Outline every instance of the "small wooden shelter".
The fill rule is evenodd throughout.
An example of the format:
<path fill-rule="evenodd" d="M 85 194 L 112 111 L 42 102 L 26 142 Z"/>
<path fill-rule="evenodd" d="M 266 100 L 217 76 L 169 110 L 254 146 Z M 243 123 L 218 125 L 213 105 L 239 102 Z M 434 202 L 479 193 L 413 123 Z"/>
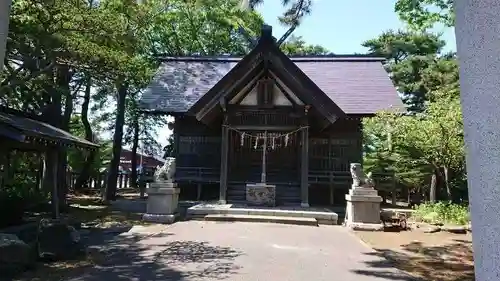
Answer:
<path fill-rule="evenodd" d="M 0 106 L 0 165 L 2 169 L 2 174 L 0 177 L 0 188 L 2 188 L 5 181 L 10 175 L 9 170 L 12 168 L 9 159 L 10 152 L 14 150 L 36 152 L 40 155 L 41 165 L 40 174 L 43 174 L 43 180 L 40 184 L 51 187 L 52 192 L 53 204 L 57 205 L 57 170 L 58 150 L 62 147 L 75 147 L 87 150 L 95 150 L 99 148 L 99 145 L 74 136 L 65 131 L 48 124 L 37 115 L 23 112 Z M 59 213 L 56 207 L 56 213 Z"/>

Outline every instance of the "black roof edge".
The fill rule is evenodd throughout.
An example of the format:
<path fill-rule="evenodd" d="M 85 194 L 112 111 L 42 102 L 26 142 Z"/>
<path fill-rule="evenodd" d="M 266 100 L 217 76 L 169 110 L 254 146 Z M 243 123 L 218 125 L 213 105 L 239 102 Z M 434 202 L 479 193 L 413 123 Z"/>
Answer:
<path fill-rule="evenodd" d="M 288 56 L 292 61 L 297 62 L 318 62 L 341 61 L 347 61 L 345 62 L 354 61 L 358 62 L 363 61 L 380 61 L 384 61 L 387 59 L 382 57 L 369 54 L 328 54 L 326 55 L 300 55 Z M 219 62 L 223 63 L 234 62 L 239 62 L 242 58 L 242 56 L 225 55 L 217 56 L 203 56 L 199 55 L 189 56 L 164 56 L 160 55 L 156 58 L 161 62 L 168 62 L 172 61 L 189 62 Z"/>
<path fill-rule="evenodd" d="M 138 112 L 145 115 L 169 115 L 173 116 L 186 114 L 188 112 L 187 110 L 185 111 L 179 112 L 181 111 L 167 111 L 159 109 L 149 110 L 151 109 L 140 109 Z"/>

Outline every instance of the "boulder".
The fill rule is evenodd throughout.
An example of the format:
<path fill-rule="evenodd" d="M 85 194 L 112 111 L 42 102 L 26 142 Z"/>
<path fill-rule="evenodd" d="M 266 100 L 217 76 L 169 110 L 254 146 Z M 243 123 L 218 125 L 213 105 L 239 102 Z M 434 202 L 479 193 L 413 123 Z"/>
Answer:
<path fill-rule="evenodd" d="M 0 233 L 0 271 L 2 274 L 9 275 L 21 272 L 35 264 L 35 258 L 32 253 L 31 247 L 27 244 L 21 240 L 14 234 Z"/>
<path fill-rule="evenodd" d="M 37 235 L 37 241 L 39 257 L 43 259 L 54 260 L 66 260 L 75 258 L 84 253 L 84 247 L 79 233 L 73 226 L 69 225 L 65 222 L 57 220 L 47 220 L 45 219 L 40 222 Z"/>
<path fill-rule="evenodd" d="M 467 232 L 467 228 L 466 226 L 450 225 L 444 225 L 444 226 L 440 228 L 444 231 L 455 234 L 466 234 Z"/>
<path fill-rule="evenodd" d="M 441 228 L 437 226 L 427 226 L 429 227 L 421 228 L 424 233 L 433 233 L 440 232 L 441 230 Z"/>

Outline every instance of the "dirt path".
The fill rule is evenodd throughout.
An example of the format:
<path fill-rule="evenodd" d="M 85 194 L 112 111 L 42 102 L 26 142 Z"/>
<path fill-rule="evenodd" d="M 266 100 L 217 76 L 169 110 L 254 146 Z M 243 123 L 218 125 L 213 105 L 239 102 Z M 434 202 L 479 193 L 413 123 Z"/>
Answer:
<path fill-rule="evenodd" d="M 436 233 L 424 233 L 420 231 L 406 231 L 401 233 L 378 232 L 357 232 L 356 234 L 359 238 L 377 251 L 377 255 L 388 258 L 393 261 L 398 268 L 429 281 L 474 281 L 474 267 L 472 253 L 472 238 L 471 234 L 462 235 L 442 232 Z"/>

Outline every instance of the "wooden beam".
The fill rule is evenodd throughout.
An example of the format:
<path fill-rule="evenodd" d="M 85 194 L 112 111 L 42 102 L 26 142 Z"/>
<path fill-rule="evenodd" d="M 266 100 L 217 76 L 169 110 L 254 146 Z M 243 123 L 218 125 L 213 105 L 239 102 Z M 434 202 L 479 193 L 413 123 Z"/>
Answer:
<path fill-rule="evenodd" d="M 332 159 L 332 155 L 333 151 L 332 150 L 332 146 L 331 135 L 329 135 L 328 138 L 328 168 L 330 171 L 334 169 L 334 167 Z M 330 205 L 334 205 L 334 193 L 333 174 L 331 171 L 329 174 L 329 180 L 330 200 Z"/>
<path fill-rule="evenodd" d="M 226 89 L 220 92 L 211 100 L 196 113 L 196 117 L 199 121 L 203 121 L 205 116 L 215 108 L 220 102 L 221 98 L 229 100 L 233 98 L 237 93 L 241 91 L 261 72 L 263 68 L 262 62 L 256 65 L 241 77 L 236 77 L 240 79 L 236 81 L 231 81 L 231 85 Z"/>
<path fill-rule="evenodd" d="M 231 126 L 231 127 L 239 130 L 258 131 L 291 131 L 297 129 L 297 126 L 266 126 L 254 125 L 256 126 L 250 125 L 241 125 L 237 126 Z"/>
<path fill-rule="evenodd" d="M 258 83 L 260 80 L 260 79 L 264 77 L 264 72 L 261 73 L 261 74 L 257 76 L 256 80 L 252 82 L 242 95 L 239 97 L 238 98 L 233 104 L 240 104 L 243 100 L 254 88 Z M 239 93 L 235 93 L 236 95 Z"/>

